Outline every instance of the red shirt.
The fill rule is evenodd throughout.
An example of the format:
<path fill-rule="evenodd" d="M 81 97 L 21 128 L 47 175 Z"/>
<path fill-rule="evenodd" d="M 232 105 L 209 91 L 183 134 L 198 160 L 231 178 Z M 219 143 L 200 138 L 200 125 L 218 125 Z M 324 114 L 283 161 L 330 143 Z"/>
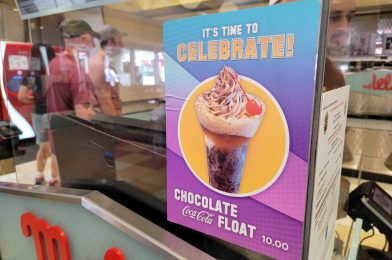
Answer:
<path fill-rule="evenodd" d="M 74 56 L 65 52 L 58 55 L 49 63 L 49 75 L 46 82 L 47 88 L 47 113 L 55 112 L 74 111 L 76 104 L 90 104 L 90 92 L 88 78 L 83 65 L 77 61 Z"/>

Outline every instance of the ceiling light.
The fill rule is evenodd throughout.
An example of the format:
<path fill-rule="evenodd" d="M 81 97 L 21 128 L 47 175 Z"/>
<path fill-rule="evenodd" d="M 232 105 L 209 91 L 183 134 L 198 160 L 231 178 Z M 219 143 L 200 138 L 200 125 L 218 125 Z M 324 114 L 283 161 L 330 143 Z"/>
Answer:
<path fill-rule="evenodd" d="M 234 11 L 238 10 L 238 8 L 234 2 L 230 1 L 225 1 L 221 6 L 219 9 L 219 12 L 225 12 Z"/>
<path fill-rule="evenodd" d="M 197 8 L 200 4 L 201 2 L 197 0 L 180 0 L 180 3 L 184 8 L 191 9 L 191 10 Z"/>

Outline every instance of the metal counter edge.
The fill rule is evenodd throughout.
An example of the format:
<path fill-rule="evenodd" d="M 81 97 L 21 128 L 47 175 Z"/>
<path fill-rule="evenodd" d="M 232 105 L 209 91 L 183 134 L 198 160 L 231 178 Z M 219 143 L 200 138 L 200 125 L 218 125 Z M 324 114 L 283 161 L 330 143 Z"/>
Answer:
<path fill-rule="evenodd" d="M 80 205 L 98 217 L 104 220 L 139 242 L 157 252 L 168 259 L 214 259 L 214 258 L 167 231 L 158 226 L 132 211 L 97 191 L 75 189 L 71 188 L 52 187 L 38 186 L 0 182 L 0 193 L 3 193 L 33 198 L 42 199 Z"/>

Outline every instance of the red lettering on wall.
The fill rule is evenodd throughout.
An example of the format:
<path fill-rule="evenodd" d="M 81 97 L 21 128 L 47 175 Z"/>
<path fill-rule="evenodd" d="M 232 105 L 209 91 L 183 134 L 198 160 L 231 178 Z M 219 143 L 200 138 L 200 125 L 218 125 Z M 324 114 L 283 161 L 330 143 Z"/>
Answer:
<path fill-rule="evenodd" d="M 21 225 L 22 233 L 27 237 L 33 236 L 36 251 L 37 259 L 39 260 L 43 260 L 47 259 L 52 260 L 70 260 L 70 253 L 68 239 L 66 234 L 59 226 L 55 226 L 51 227 L 44 219 L 39 219 L 35 217 L 32 213 L 28 212 L 21 215 Z"/>
<path fill-rule="evenodd" d="M 104 257 L 104 260 L 124 260 L 125 258 L 121 251 L 117 248 L 110 248 L 106 253 Z"/>
<path fill-rule="evenodd" d="M 368 85 L 364 85 L 363 88 L 366 89 L 372 89 L 372 84 L 366 84 Z"/>
<path fill-rule="evenodd" d="M 66 233 L 58 226 L 51 226 L 43 219 L 39 219 L 35 217 L 32 213 L 26 211 L 21 217 L 21 226 L 22 232 L 25 237 L 33 236 L 36 251 L 37 259 L 40 260 L 71 260 L 68 239 Z M 125 260 L 124 256 L 120 249 L 116 248 L 110 248 L 105 252 L 104 260 Z"/>
<path fill-rule="evenodd" d="M 388 74 L 384 77 L 377 79 L 375 74 L 373 74 L 372 78 L 372 82 L 368 84 L 363 85 L 363 89 L 373 90 L 380 91 L 392 91 L 392 75 L 390 74 Z"/>

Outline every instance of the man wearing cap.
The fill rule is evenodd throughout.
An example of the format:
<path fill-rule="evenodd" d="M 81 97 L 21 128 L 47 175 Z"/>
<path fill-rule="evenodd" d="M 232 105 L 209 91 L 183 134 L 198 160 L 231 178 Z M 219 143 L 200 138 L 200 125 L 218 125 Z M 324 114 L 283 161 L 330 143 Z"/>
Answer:
<path fill-rule="evenodd" d="M 64 51 L 56 56 L 49 64 L 49 68 L 48 75 L 46 79 L 47 113 L 64 113 L 75 112 L 76 116 L 89 120 L 94 114 L 91 105 L 89 83 L 86 68 L 83 64 L 82 59 L 88 57 L 88 53 L 94 46 L 93 38 L 100 35 L 93 31 L 89 24 L 84 21 L 78 20 L 73 20 L 61 26 L 60 30 L 64 38 L 65 47 Z M 51 138 L 52 163 L 54 168 L 58 169 L 56 153 Z M 54 176 L 49 181 L 49 186 L 59 186 L 58 176 Z"/>
<path fill-rule="evenodd" d="M 91 88 L 93 108 L 95 112 L 102 113 L 113 116 L 122 116 L 122 103 L 119 96 L 119 79 L 112 65 L 111 58 L 121 53 L 122 43 L 122 34 L 114 27 L 110 25 L 105 25 L 99 32 L 101 49 L 90 59 L 89 70 L 89 74 L 92 84 Z"/>
<path fill-rule="evenodd" d="M 77 116 L 85 119 L 89 119 L 94 115 L 91 107 L 89 83 L 86 68 L 81 61 L 80 57 L 88 57 L 88 53 L 94 46 L 93 38 L 100 35 L 93 31 L 89 24 L 84 21 L 78 20 L 73 20 L 60 27 L 65 43 L 65 50 L 51 61 L 49 65 L 50 75 L 47 84 L 47 104 L 49 113 L 60 112 L 74 111 Z"/>

